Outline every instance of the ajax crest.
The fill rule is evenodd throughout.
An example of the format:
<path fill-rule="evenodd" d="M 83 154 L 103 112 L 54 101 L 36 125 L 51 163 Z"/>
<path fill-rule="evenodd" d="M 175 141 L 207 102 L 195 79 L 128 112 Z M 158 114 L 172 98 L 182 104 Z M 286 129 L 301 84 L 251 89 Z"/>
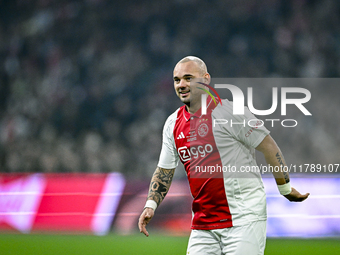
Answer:
<path fill-rule="evenodd" d="M 198 128 L 198 132 L 199 136 L 204 137 L 208 134 L 209 128 L 207 124 L 206 123 L 202 123 Z"/>

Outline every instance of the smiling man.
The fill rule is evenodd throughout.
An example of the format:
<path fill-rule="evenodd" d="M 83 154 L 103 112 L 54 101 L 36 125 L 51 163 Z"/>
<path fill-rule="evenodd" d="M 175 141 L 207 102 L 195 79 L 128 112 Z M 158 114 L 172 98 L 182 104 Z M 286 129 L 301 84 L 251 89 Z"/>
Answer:
<path fill-rule="evenodd" d="M 207 88 L 204 84 L 210 84 L 210 77 L 205 64 L 200 58 L 189 56 L 179 61 L 176 65 L 173 72 L 174 86 L 177 96 L 185 104 L 169 116 L 164 126 L 162 146 L 158 165 L 152 177 L 147 201 L 138 223 L 141 232 L 149 236 L 146 227 L 154 215 L 156 209 L 164 199 L 170 187 L 174 173 L 179 161 L 183 164 L 186 171 L 193 199 L 192 208 L 193 213 L 190 237 L 186 254 L 232 254 L 241 255 L 264 254 L 266 238 L 266 199 L 260 172 L 252 172 L 242 176 L 241 169 L 256 167 L 255 148 L 263 153 L 268 164 L 281 170 L 273 173 L 280 193 L 290 201 L 304 201 L 309 194 L 302 195 L 290 186 L 289 174 L 283 171 L 286 163 L 280 150 L 264 126 L 252 127 L 240 125 L 229 126 L 225 125 L 212 126 L 213 121 L 217 119 L 229 119 L 236 123 L 257 119 L 247 108 L 244 115 L 232 115 L 232 103 L 227 100 L 215 104 L 212 98 L 206 99 L 207 113 L 203 115 L 200 109 L 202 96 Z M 216 170 L 227 169 L 231 167 L 237 171 L 229 172 Z M 196 169 L 209 169 L 214 172 L 202 171 Z"/>
<path fill-rule="evenodd" d="M 197 89 L 195 87 L 191 88 L 190 84 L 193 79 L 200 79 L 206 83 L 210 83 L 210 76 L 207 70 L 205 63 L 199 59 L 194 57 L 187 57 L 182 60 L 175 66 L 174 73 L 174 84 L 175 90 L 177 95 L 184 104 L 188 106 L 187 110 L 192 114 L 199 110 L 201 106 L 201 95 L 205 91 Z M 191 86 L 198 86 L 203 88 L 204 86 L 196 82 Z"/>

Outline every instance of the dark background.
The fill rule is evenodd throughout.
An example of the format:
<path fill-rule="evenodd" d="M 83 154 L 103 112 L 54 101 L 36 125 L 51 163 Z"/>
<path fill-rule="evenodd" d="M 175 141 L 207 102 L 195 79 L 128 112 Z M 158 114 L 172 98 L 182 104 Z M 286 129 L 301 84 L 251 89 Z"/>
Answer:
<path fill-rule="evenodd" d="M 193 55 L 203 58 L 212 77 L 286 77 L 295 78 L 340 77 L 340 2 L 329 0 L 272 0 L 254 1 L 226 0 L 125 1 L 91 0 L 84 1 L 60 0 L 0 0 L 0 172 L 121 172 L 129 178 L 149 179 L 156 166 L 161 146 L 161 133 L 165 118 L 181 105 L 173 90 L 172 71 L 175 64 L 184 56 Z M 317 86 L 307 84 L 312 92 L 313 106 L 313 116 L 301 122 L 301 128 L 294 130 L 277 129 L 272 131 L 284 154 L 288 163 L 338 163 L 340 133 L 338 113 L 340 86 Z M 263 94 L 257 93 L 256 101 L 263 99 Z M 301 112 L 297 111 L 292 117 L 298 118 Z"/>

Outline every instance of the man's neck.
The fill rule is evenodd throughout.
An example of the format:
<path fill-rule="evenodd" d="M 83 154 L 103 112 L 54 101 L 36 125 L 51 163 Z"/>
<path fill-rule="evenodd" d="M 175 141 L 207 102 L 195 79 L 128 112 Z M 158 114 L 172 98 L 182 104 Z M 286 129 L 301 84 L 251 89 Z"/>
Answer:
<path fill-rule="evenodd" d="M 200 101 L 199 103 L 193 104 L 186 104 L 186 110 L 191 114 L 195 114 L 201 107 Z"/>

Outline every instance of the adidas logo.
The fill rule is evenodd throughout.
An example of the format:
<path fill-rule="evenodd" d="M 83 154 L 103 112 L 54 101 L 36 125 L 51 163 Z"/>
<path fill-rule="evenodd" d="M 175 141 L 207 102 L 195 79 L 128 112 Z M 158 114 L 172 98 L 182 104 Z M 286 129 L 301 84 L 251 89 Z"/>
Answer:
<path fill-rule="evenodd" d="M 181 139 L 185 138 L 185 136 L 182 131 L 177 138 L 177 139 Z"/>

